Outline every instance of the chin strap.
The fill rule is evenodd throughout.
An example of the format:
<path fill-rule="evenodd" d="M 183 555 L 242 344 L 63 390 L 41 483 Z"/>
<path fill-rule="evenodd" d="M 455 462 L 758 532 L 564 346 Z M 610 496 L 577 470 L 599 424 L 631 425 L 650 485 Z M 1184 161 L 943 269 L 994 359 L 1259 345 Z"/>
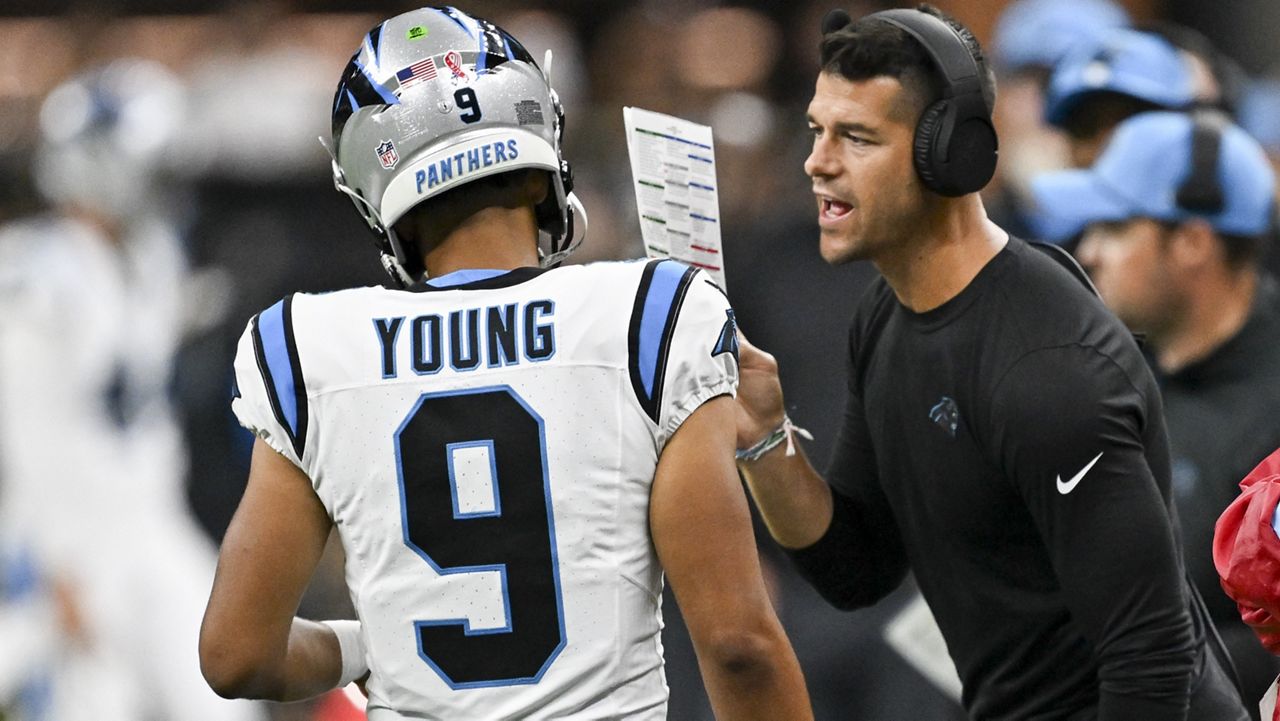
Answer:
<path fill-rule="evenodd" d="M 399 289 L 405 289 L 412 285 L 415 281 L 405 272 L 403 268 L 393 255 L 381 252 L 380 257 L 383 267 L 390 276 Z"/>
<path fill-rule="evenodd" d="M 566 198 L 568 206 L 566 214 L 566 225 L 563 237 L 559 248 L 550 253 L 545 253 L 539 245 L 540 267 L 547 268 L 556 266 L 569 256 L 578 246 L 585 236 L 588 226 L 588 217 L 584 207 L 575 194 L 569 193 Z"/>
<path fill-rule="evenodd" d="M 345 183 L 345 177 L 334 152 L 324 137 L 318 137 L 319 141 L 330 157 L 334 187 L 352 201 L 360 215 L 376 236 L 375 243 L 378 248 L 382 265 L 395 284 L 402 290 L 417 282 L 406 269 L 403 262 L 397 255 L 400 245 L 393 232 L 383 224 L 377 208 L 360 194 Z"/>

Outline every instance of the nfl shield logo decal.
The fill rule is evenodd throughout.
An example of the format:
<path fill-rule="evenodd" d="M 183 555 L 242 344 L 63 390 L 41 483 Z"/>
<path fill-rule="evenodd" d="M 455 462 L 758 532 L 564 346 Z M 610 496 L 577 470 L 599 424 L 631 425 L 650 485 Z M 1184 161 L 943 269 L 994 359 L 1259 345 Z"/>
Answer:
<path fill-rule="evenodd" d="M 380 162 L 383 168 L 389 170 L 394 168 L 399 159 L 398 154 L 392 141 L 388 140 L 382 142 L 377 146 L 376 151 Z"/>

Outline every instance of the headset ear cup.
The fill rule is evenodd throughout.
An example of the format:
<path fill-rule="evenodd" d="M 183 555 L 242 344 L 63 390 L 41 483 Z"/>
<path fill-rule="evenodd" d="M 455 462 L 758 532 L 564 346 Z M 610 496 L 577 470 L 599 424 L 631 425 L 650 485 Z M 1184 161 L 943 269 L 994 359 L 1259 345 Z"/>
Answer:
<path fill-rule="evenodd" d="M 988 184 L 994 175 L 998 160 L 998 141 L 993 125 L 985 116 L 970 116 L 953 128 L 949 145 L 950 149 L 947 165 L 951 186 L 957 196 L 980 191 Z"/>
<path fill-rule="evenodd" d="M 926 188 L 942 196 L 957 197 L 981 190 L 993 176 L 997 159 L 997 139 L 991 123 L 982 115 L 964 111 L 965 99 L 940 100 L 929 107 L 922 115 L 917 125 L 913 146 L 913 159 L 916 171 Z M 957 124 L 957 116 L 965 119 Z M 944 146 L 943 136 L 948 138 Z"/>
<path fill-rule="evenodd" d="M 945 175 L 945 167 L 939 160 L 945 156 L 945 149 L 938 148 L 938 136 L 950 105 L 948 101 L 944 99 L 931 104 L 924 112 L 917 123 L 913 144 L 913 163 L 918 176 L 927 189 L 943 195 L 949 195 L 944 189 L 947 178 L 941 176 Z"/>

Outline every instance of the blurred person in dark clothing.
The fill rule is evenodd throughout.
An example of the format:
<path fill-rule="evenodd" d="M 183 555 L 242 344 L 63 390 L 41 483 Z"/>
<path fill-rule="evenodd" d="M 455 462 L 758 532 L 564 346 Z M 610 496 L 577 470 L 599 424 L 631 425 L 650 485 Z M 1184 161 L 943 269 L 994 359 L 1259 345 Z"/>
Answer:
<path fill-rule="evenodd" d="M 1214 522 L 1239 491 L 1237 484 L 1255 464 L 1280 444 L 1280 367 L 1275 350 L 1280 343 L 1280 291 L 1273 276 L 1259 269 L 1259 257 L 1272 231 L 1275 179 L 1261 145 L 1221 116 L 1159 112 L 1141 114 L 1123 122 L 1093 169 L 1044 175 L 1033 184 L 1041 206 L 1050 211 L 1055 235 L 1084 234 L 1076 252 L 1109 307 L 1134 331 L 1145 335 L 1163 397 L 1170 442 L 1174 499 L 1178 508 L 1186 566 L 1241 674 L 1246 699 L 1258 699 L 1280 668 L 1241 622 L 1232 601 L 1221 591 L 1211 556 Z"/>
<path fill-rule="evenodd" d="M 825 479 L 796 451 L 773 359 L 744 341 L 737 438 L 740 464 L 770 532 L 824 597 L 842 609 L 871 605 L 890 593 L 912 569 L 934 613 L 963 683 L 966 711 L 979 719 L 1227 720 L 1247 717 L 1225 673 L 1204 645 L 1205 616 L 1193 606 L 1177 546 L 1166 439 L 1155 382 L 1131 336 L 1090 291 L 1079 268 L 1055 250 L 1032 247 L 990 222 L 977 194 L 994 171 L 996 140 L 989 119 L 995 93 L 978 44 L 963 27 L 925 12 L 905 10 L 873 15 L 850 25 L 847 15 L 827 18 L 821 73 L 808 111 L 814 146 L 805 167 L 814 184 L 824 259 L 831 264 L 870 259 L 882 275 L 862 297 L 850 331 L 848 406 L 834 461 Z"/>

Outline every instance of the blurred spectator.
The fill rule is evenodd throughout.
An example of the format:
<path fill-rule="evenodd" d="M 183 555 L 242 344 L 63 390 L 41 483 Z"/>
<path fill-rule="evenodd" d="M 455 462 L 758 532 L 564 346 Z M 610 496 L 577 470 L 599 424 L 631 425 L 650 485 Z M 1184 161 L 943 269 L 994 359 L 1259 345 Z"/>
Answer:
<path fill-rule="evenodd" d="M 1123 122 L 1093 169 L 1045 175 L 1034 183 L 1038 201 L 1053 220 L 1054 236 L 1085 233 L 1076 253 L 1108 305 L 1134 332 L 1144 334 L 1162 392 L 1170 442 L 1174 496 L 1182 526 L 1183 549 L 1189 574 L 1202 595 L 1244 681 L 1244 698 L 1258 699 L 1280 667 L 1261 650 L 1220 588 L 1211 557 L 1214 521 L 1236 495 L 1238 478 L 1280 443 L 1280 367 L 1274 352 L 1280 341 L 1280 291 L 1274 278 L 1259 269 L 1258 257 L 1273 231 L 1275 177 L 1259 144 L 1219 114 L 1144 113 Z"/>
<path fill-rule="evenodd" d="M 1273 75 L 1247 82 L 1241 96 L 1239 107 L 1239 123 L 1262 144 L 1274 169 L 1280 170 L 1280 76 Z M 1280 272 L 1280 255 L 1275 248 L 1269 248 L 1263 259 L 1264 264 L 1273 273 Z"/>
<path fill-rule="evenodd" d="M 1222 52 L 1203 34 L 1192 28 L 1174 23 L 1161 21 L 1142 25 L 1141 29 L 1162 37 L 1183 53 L 1191 68 L 1193 92 L 1196 107 L 1202 109 L 1215 109 L 1235 118 L 1246 84 L 1244 72 L 1237 62 Z"/>
<path fill-rule="evenodd" d="M 323 120 L 332 98 L 328 78 L 334 73 L 317 49 L 303 41 L 305 19 L 288 13 L 288 3 L 276 0 L 234 2 L 208 31 L 220 36 L 222 41 L 208 45 L 210 52 L 195 63 L 190 75 L 192 109 L 184 133 L 185 169 L 189 173 L 253 179 L 296 177 L 304 172 L 324 169 L 324 152 L 317 139 L 329 131 Z M 341 67 L 336 58 L 333 67 Z"/>
<path fill-rule="evenodd" d="M 1067 147 L 1062 134 L 1043 121 L 1044 90 L 1054 66 L 1076 45 L 1093 42 L 1112 29 L 1127 26 L 1129 19 L 1125 11 L 1109 0 L 1020 0 L 1008 4 L 997 19 L 991 44 L 994 69 L 998 77 L 999 95 L 993 118 L 1001 141 L 1000 156 L 996 176 L 983 192 L 984 205 L 995 222 L 1017 236 L 1030 237 L 1029 214 L 1030 180 L 1037 174 L 1065 167 L 1067 160 Z"/>
<path fill-rule="evenodd" d="M 1254 80 L 1248 83 L 1242 92 L 1239 108 L 1239 123 L 1262 144 L 1272 158 L 1280 157 L 1280 76 L 1272 76 Z"/>
<path fill-rule="evenodd" d="M 1186 56 L 1164 38 L 1137 30 L 1119 29 L 1107 33 L 1096 40 L 1076 45 L 1055 67 L 1046 90 L 1044 114 L 1046 122 L 1065 131 L 1069 140 L 1069 160 L 1074 167 L 1088 167 L 1097 158 L 1115 126 L 1128 117 L 1147 110 L 1189 108 L 1196 100 L 1191 63 Z"/>
<path fill-rule="evenodd" d="M 167 392 L 192 290 L 175 225 L 162 213 L 172 207 L 159 192 L 162 164 L 182 126 L 183 93 L 178 81 L 158 66 L 140 61 L 118 61 L 74 78 L 53 91 L 41 109 L 36 179 L 56 212 L 15 222 L 0 230 L 0 397 L 0 480 L 0 531 L 6 548 L 30 551 L 26 585 L 46 589 L 60 636 L 43 688 L 39 719 L 111 721 L 150 718 L 240 721 L 259 717 L 257 707 L 219 700 L 203 683 L 195 659 L 195 634 L 213 573 L 214 555 L 186 508 L 182 485 L 186 468 L 183 442 Z"/>
<path fill-rule="evenodd" d="M 1026 74 L 1035 75 L 1042 83 L 1058 62 L 1078 44 L 1090 42 L 1108 30 L 1128 26 L 1129 18 L 1125 10 L 1110 0 L 1019 0 L 1009 4 L 999 17 L 991 44 L 993 60 L 997 71 L 1003 76 Z"/>

